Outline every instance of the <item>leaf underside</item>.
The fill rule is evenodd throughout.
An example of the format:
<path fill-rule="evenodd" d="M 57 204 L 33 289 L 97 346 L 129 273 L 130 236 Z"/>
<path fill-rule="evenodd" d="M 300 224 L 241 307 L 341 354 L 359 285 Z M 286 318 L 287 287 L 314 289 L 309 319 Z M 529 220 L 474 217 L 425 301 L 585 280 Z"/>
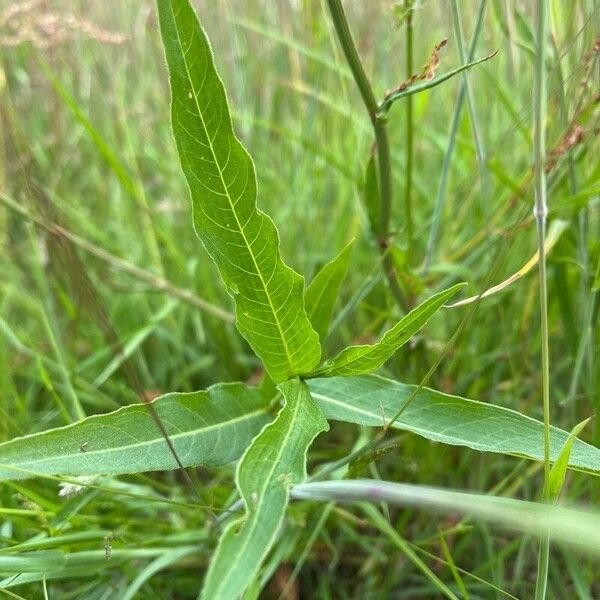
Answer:
<path fill-rule="evenodd" d="M 110 414 L 93 416 L 75 424 L 12 440 L 0 445 L 0 480 L 22 479 L 34 476 L 121 474 L 177 468 L 163 437 L 143 404 L 122 408 Z M 270 418 L 268 407 L 272 394 L 238 383 L 216 385 L 205 391 L 186 394 L 168 394 L 155 400 L 154 407 L 165 426 L 184 465 L 218 467 L 238 459 Z M 433 441 L 543 461 L 543 423 L 509 409 L 423 388 L 393 425 L 395 429 L 409 431 Z M 327 418 L 376 427 L 385 426 L 413 395 L 415 387 L 374 375 L 312 379 L 307 382 L 312 396 Z M 574 438 L 568 467 L 600 475 L 600 449 Z M 569 435 L 565 430 L 551 428 L 552 461 L 556 460 Z"/>
<path fill-rule="evenodd" d="M 305 384 L 296 379 L 281 384 L 279 388 L 285 399 L 285 405 L 274 420 L 257 436 L 239 463 L 237 474 L 237 485 L 246 506 L 246 513 L 242 518 L 230 523 L 222 535 L 206 576 L 201 596 L 204 600 L 236 600 L 254 578 L 264 558 L 276 539 L 289 499 L 289 490 L 293 485 L 303 482 L 306 477 L 306 453 L 313 440 L 319 433 L 328 429 L 328 425 L 319 408 L 312 399 Z"/>
<path fill-rule="evenodd" d="M 109 414 L 92 416 L 72 425 L 14 439 L 0 445 L 0 479 L 22 479 L 37 475 L 59 475 L 72 476 L 106 474 L 113 475 L 151 471 L 176 469 L 177 465 L 146 405 L 138 404 L 121 408 Z M 184 466 L 199 466 L 216 467 L 232 462 L 241 456 L 252 439 L 270 419 L 267 410 L 271 396 L 241 383 L 216 385 L 205 391 L 190 393 L 171 393 L 156 399 L 153 403 L 157 416 L 162 422 Z"/>
<path fill-rule="evenodd" d="M 543 437 L 544 423 L 510 409 L 446 394 L 429 388 L 422 388 L 392 426 L 396 429 L 410 431 L 433 441 L 454 445 L 464 446 L 477 450 L 525 457 L 542 462 L 544 458 Z M 382 427 L 388 425 L 391 420 L 413 395 L 416 387 L 374 375 L 315 379 L 309 382 L 311 394 L 327 418 L 370 426 Z M 571 468 L 600 475 L 600 449 L 574 438 L 569 461 Z M 569 435 L 566 431 L 551 427 L 551 459 L 555 462 Z"/>
<path fill-rule="evenodd" d="M 269 374 L 276 383 L 310 371 L 319 363 L 320 349 L 318 335 L 311 325 L 304 308 L 303 278 L 283 263 L 280 255 L 278 233 L 273 221 L 256 207 L 256 178 L 252 159 L 234 134 L 223 83 L 215 69 L 208 40 L 188 0 L 158 0 L 159 21 L 170 77 L 172 126 L 181 163 L 191 193 L 194 225 L 197 234 L 217 266 L 228 291 L 235 299 L 237 327 L 263 362 Z"/>

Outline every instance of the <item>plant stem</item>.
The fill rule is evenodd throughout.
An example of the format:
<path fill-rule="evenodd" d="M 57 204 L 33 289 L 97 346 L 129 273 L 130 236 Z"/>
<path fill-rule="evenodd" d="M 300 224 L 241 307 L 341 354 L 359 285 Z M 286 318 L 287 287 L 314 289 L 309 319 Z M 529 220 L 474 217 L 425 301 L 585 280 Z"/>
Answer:
<path fill-rule="evenodd" d="M 372 123 L 375 135 L 377 150 L 377 164 L 379 184 L 380 216 L 379 229 L 377 233 L 379 250 L 381 255 L 383 270 L 388 282 L 389 288 L 398 304 L 405 312 L 407 308 L 404 295 L 396 279 L 393 261 L 389 251 L 389 228 L 393 190 L 389 139 L 385 119 L 378 118 L 379 106 L 373 93 L 371 85 L 365 72 L 351 34 L 345 12 L 340 0 L 326 0 L 338 39 Z"/>
<path fill-rule="evenodd" d="M 412 209 L 412 181 L 413 159 L 413 99 L 411 95 L 406 98 L 406 142 L 407 146 L 405 192 L 405 214 L 408 256 L 409 262 L 412 255 L 413 232 Z M 413 72 L 413 41 L 412 0 L 405 0 L 405 10 L 407 10 L 406 21 L 406 77 L 409 78 Z"/>
<path fill-rule="evenodd" d="M 378 109 L 378 105 L 374 95 L 369 81 L 363 67 L 351 34 L 345 12 L 340 0 L 327 0 L 327 3 L 337 36 L 355 81 L 367 110 L 372 121 L 375 120 Z"/>
<path fill-rule="evenodd" d="M 534 101 L 534 165 L 535 199 L 534 213 L 536 218 L 539 259 L 539 287 L 542 366 L 541 372 L 544 421 L 544 485 L 543 500 L 549 501 L 550 453 L 550 399 L 549 376 L 549 355 L 546 261 L 544 242 L 547 216 L 546 182 L 544 169 L 545 159 L 545 130 L 544 123 L 546 103 L 545 58 L 545 42 L 547 35 L 547 27 L 546 0 L 537 0 L 537 27 Z M 544 533 L 541 537 L 540 542 L 535 596 L 536 600 L 543 600 L 546 596 L 549 560 L 549 533 Z"/>

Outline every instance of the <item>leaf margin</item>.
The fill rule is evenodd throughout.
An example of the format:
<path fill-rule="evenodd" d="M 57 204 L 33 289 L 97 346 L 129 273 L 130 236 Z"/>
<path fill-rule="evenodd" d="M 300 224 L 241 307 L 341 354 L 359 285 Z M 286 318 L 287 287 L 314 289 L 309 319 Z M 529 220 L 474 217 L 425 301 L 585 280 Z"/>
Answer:
<path fill-rule="evenodd" d="M 274 381 L 280 382 L 312 370 L 320 361 L 321 351 L 317 332 L 312 328 L 304 307 L 304 278 L 283 262 L 280 251 L 280 239 L 274 221 L 256 206 L 257 186 L 254 162 L 234 131 L 224 84 L 216 68 L 209 39 L 189 0 L 157 0 L 160 32 L 168 69 L 171 94 L 171 123 L 178 154 L 192 200 L 194 229 L 217 267 L 228 292 L 234 299 L 236 307 L 236 326 L 261 360 Z M 199 178 L 188 155 L 192 156 L 196 166 L 204 160 L 218 173 L 223 192 L 217 192 Z M 202 190 L 214 204 L 216 196 L 225 196 L 229 205 L 223 204 L 233 218 L 230 222 L 222 218 L 223 206 L 211 212 L 219 214 L 217 220 L 207 212 L 202 201 Z M 192 48 L 201 49 L 206 58 L 199 89 L 195 85 L 199 73 L 192 72 L 186 56 Z M 227 253 L 228 243 L 223 232 L 228 230 L 231 235 L 239 234 L 241 244 L 231 244 L 247 251 L 246 262 L 254 265 L 254 271 L 244 269 L 240 252 Z M 219 120 L 211 136 L 203 109 L 207 110 L 207 106 L 219 111 Z M 246 177 L 242 190 L 234 200 L 229 187 L 235 183 L 243 167 Z M 201 104 L 198 97 L 206 85 L 211 86 L 213 102 Z M 238 160 L 238 168 L 228 184 L 223 175 L 231 160 L 233 165 Z M 225 163 L 218 157 L 216 138 L 228 147 Z M 191 119 L 190 115 L 199 119 L 201 131 L 188 129 Z M 184 98 L 194 100 L 197 112 L 193 113 L 183 102 Z M 212 161 L 197 154 L 203 146 L 210 150 Z M 266 264 L 273 272 L 264 272 L 262 254 L 265 248 L 268 254 Z M 247 206 L 238 209 L 237 204 L 243 196 L 247 199 Z M 182 36 L 187 27 L 189 35 L 185 48 Z M 254 238 L 251 242 L 245 233 L 251 227 Z M 253 287 L 249 278 L 255 277 L 259 287 Z M 261 249 L 256 254 L 252 245 L 258 243 Z M 282 300 L 281 304 L 274 300 L 275 291 Z M 212 226 L 219 230 L 218 235 L 209 231 Z M 245 210 L 244 220 L 237 215 Z M 183 67 L 185 77 L 177 71 Z M 204 141 L 198 137 L 203 131 Z"/>

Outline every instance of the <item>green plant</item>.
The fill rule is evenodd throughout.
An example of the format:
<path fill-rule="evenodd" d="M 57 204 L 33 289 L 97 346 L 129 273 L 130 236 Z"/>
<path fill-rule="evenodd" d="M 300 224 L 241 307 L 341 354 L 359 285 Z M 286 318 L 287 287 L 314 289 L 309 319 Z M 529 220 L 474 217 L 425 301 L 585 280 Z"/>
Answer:
<path fill-rule="evenodd" d="M 448 507 L 543 536 L 548 527 L 555 527 L 555 536 L 568 542 L 582 542 L 568 530 L 573 522 L 585 533 L 597 526 L 597 516 L 517 503 L 418 487 L 399 488 L 384 482 L 337 482 L 346 473 L 341 463 L 334 474 L 315 471 L 311 479 L 331 479 L 306 483 L 306 453 L 316 437 L 328 429 L 328 419 L 414 432 L 435 441 L 546 461 L 596 474 L 600 473 L 600 451 L 561 431 L 510 410 L 372 375 L 462 288 L 459 284 L 433 295 L 398 321 L 375 344 L 347 347 L 330 359 L 322 357 L 322 348 L 352 249 L 348 245 L 305 286 L 302 278 L 281 260 L 277 228 L 256 206 L 256 184 L 253 161 L 233 133 L 226 97 L 205 35 L 188 0 L 158 0 L 160 24 L 170 74 L 174 136 L 192 197 L 195 230 L 213 259 L 236 306 L 236 325 L 264 365 L 267 375 L 260 388 L 238 383 L 217 385 L 193 394 L 166 394 L 147 407 L 135 406 L 0 445 L 0 474 L 6 481 L 35 476 L 65 476 L 131 473 L 178 467 L 151 415 L 156 415 L 182 465 L 217 467 L 239 459 L 236 481 L 241 502 L 227 508 L 245 511 L 227 522 L 205 578 L 203 595 L 207 598 L 238 598 L 248 587 L 257 586 L 261 565 L 277 537 L 290 498 L 351 501 L 392 502 L 412 497 L 416 503 L 447 511 Z M 393 101 L 435 86 L 444 78 L 394 91 L 375 107 L 367 85 L 361 88 L 373 120 L 377 139 L 379 187 L 373 201 L 381 218 L 378 229 L 384 265 L 389 255 L 390 160 L 385 117 Z M 330 6 L 358 80 L 363 81 L 340 3 L 331 1 Z M 599 547 L 585 537 L 585 547 L 597 553 Z M 433 574 L 419 564 L 427 576 L 439 583 Z M 374 447 L 372 443 L 358 450 L 359 455 Z M 539 526 L 531 526 L 531 518 L 542 520 Z M 385 275 L 394 282 L 390 268 Z M 418 560 L 403 546 L 411 560 Z M 445 595 L 455 597 L 446 586 Z"/>

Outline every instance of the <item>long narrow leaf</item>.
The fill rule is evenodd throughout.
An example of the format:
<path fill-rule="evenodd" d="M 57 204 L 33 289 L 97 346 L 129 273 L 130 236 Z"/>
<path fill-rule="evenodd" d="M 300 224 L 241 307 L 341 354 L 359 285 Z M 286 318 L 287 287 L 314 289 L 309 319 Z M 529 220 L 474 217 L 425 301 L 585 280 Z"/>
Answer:
<path fill-rule="evenodd" d="M 565 479 L 573 444 L 577 437 L 591 419 L 591 417 L 577 424 L 570 433 L 550 471 L 548 482 L 548 498 L 552 500 L 556 500 L 561 492 Z"/>
<path fill-rule="evenodd" d="M 264 558 L 276 539 L 289 499 L 289 489 L 306 478 L 306 451 L 318 433 L 328 429 L 328 425 L 319 408 L 313 401 L 305 384 L 295 378 L 278 386 L 285 398 L 285 405 L 273 422 L 266 426 L 247 451 L 240 462 L 237 473 L 237 484 L 246 506 L 246 513 L 242 518 L 230 523 L 221 538 L 208 570 L 201 597 L 206 600 L 237 600 L 255 576 Z"/>
<path fill-rule="evenodd" d="M 326 337 L 333 312 L 340 288 L 347 271 L 350 254 L 354 243 L 354 239 L 331 261 L 324 265 L 312 280 L 305 293 L 306 311 L 313 326 L 322 341 Z"/>
<path fill-rule="evenodd" d="M 544 456 L 543 441 L 543 423 L 513 410 L 442 393 L 428 388 L 422 388 L 392 426 L 396 429 L 410 431 L 433 441 L 453 445 L 466 446 L 475 450 L 520 456 L 542 461 Z M 310 380 L 309 384 L 312 396 L 319 405 L 327 418 L 378 427 L 386 426 L 413 395 L 416 387 L 373 375 L 368 376 L 327 378 Z M 600 474 L 600 450 L 574 437 L 568 465 L 573 469 Z M 551 460 L 556 460 L 570 434 L 553 426 L 551 430 Z"/>
<path fill-rule="evenodd" d="M 0 445 L 0 479 L 21 479 L 38 475 L 62 475 L 69 476 L 107 474 L 121 474 L 148 471 L 176 469 L 177 465 L 146 406 L 139 404 L 122 408 L 109 414 L 92 416 L 72 425 L 11 440 Z M 157 415 L 163 423 L 176 451 L 184 466 L 199 466 L 217 467 L 233 461 L 241 456 L 252 439 L 269 420 L 267 409 L 270 398 L 258 389 L 237 383 L 216 385 L 205 391 L 190 393 L 171 393 L 156 399 L 153 404 Z"/>
<path fill-rule="evenodd" d="M 84 578 L 89 579 L 105 572 L 108 573 L 124 564 L 163 557 L 179 551 L 183 554 L 192 554 L 199 550 L 197 546 L 181 546 L 174 550 L 170 546 L 124 549 L 116 548 L 111 551 L 110 561 L 107 561 L 105 549 L 76 551 L 67 553 L 59 551 L 52 551 L 56 556 L 57 560 L 53 562 L 51 554 L 46 552 L 46 561 L 42 553 L 31 553 L 21 556 L 25 561 L 25 565 L 20 565 L 16 560 L 7 578 L 0 580 L 0 590 L 7 589 L 32 583 L 48 580 L 61 580 L 65 581 Z M 18 556 L 10 557 L 6 556 L 2 560 L 21 558 Z M 20 573 L 17 578 L 14 573 Z M 115 597 L 123 598 L 120 594 Z"/>
<path fill-rule="evenodd" d="M 370 373 L 382 366 L 398 349 L 414 336 L 443 305 L 451 297 L 457 293 L 465 284 L 458 284 L 431 297 L 405 316 L 376 343 L 372 345 L 352 346 L 345 349 L 332 359 L 328 361 L 316 371 L 316 375 L 333 376 L 349 376 Z"/>
<path fill-rule="evenodd" d="M 307 373 L 316 366 L 320 358 L 319 340 L 305 312 L 303 296 L 303 278 L 283 263 L 280 256 L 278 234 L 273 221 L 256 207 L 256 178 L 252 159 L 234 134 L 223 84 L 215 68 L 208 40 L 188 0 L 158 0 L 159 21 L 169 71 L 172 97 L 172 126 L 183 170 L 191 192 L 195 230 L 218 267 L 226 286 L 236 303 L 237 326 L 262 361 L 274 381 L 281 382 L 297 374 Z"/>
<path fill-rule="evenodd" d="M 505 280 L 481 293 L 451 304 L 446 306 L 446 308 L 454 308 L 473 303 L 497 293 L 507 288 L 513 283 L 527 274 L 537 265 L 539 258 L 539 252 L 537 252 L 517 271 Z M 552 222 L 545 240 L 545 252 L 549 253 L 568 226 L 568 222 L 556 219 Z"/>
<path fill-rule="evenodd" d="M 600 554 L 600 513 L 560 507 L 509 498 L 489 496 L 482 494 L 468 493 L 432 487 L 376 480 L 355 480 L 351 481 L 330 481 L 301 484 L 292 490 L 293 499 L 347 502 L 356 502 L 365 501 L 417 507 L 436 512 L 462 514 L 524 532 L 541 535 L 550 530 L 554 539 L 570 543 L 590 552 Z"/>

